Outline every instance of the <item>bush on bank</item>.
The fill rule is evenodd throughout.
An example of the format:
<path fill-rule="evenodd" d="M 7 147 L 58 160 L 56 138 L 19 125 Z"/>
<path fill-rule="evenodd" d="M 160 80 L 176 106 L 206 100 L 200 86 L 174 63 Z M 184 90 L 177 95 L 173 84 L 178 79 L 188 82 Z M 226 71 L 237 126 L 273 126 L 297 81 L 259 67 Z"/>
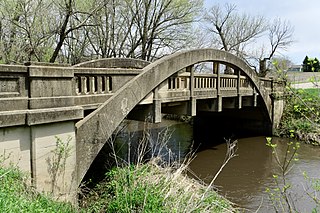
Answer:
<path fill-rule="evenodd" d="M 320 97 L 316 94 L 319 94 L 319 89 L 300 89 L 296 90 L 291 88 L 287 93 L 285 97 L 285 106 L 284 111 L 281 122 L 277 130 L 277 134 L 280 136 L 290 137 L 292 134 L 296 139 L 310 143 L 316 145 L 320 145 L 320 119 L 319 115 L 320 111 Z"/>

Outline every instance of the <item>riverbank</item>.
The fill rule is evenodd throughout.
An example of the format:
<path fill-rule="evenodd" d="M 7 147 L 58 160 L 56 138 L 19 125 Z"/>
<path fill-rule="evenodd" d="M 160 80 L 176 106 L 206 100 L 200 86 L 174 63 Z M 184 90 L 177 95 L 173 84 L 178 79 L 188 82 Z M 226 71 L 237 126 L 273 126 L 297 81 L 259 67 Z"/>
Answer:
<path fill-rule="evenodd" d="M 189 178 L 186 174 L 187 165 L 185 164 L 171 166 L 163 165 L 158 159 L 154 159 L 145 164 L 140 164 L 133 166 L 121 168 L 116 168 L 107 173 L 105 181 L 98 184 L 81 203 L 82 207 L 90 211 L 93 210 L 96 212 L 149 212 L 235 212 L 231 203 L 219 195 L 212 189 L 207 189 L 207 186 L 193 179 Z"/>
<path fill-rule="evenodd" d="M 303 141 L 315 145 L 320 145 L 320 95 L 320 88 L 304 89 L 296 89 L 289 87 L 285 94 L 285 106 L 283 115 L 279 126 L 276 131 L 276 135 L 282 137 L 293 137 L 300 141 Z"/>
<path fill-rule="evenodd" d="M 104 181 L 96 185 L 95 188 L 82 195 L 82 199 L 78 208 L 73 208 L 69 203 L 56 202 L 48 196 L 36 193 L 32 188 L 28 187 L 22 174 L 16 169 L 8 169 L 0 168 L 0 211 L 3 212 L 105 212 L 234 212 L 235 210 L 230 202 L 221 196 L 212 189 L 205 185 L 193 179 L 189 178 L 186 174 L 187 164 L 169 166 L 162 164 L 157 158 L 145 164 L 140 164 L 127 166 L 122 168 L 118 167 L 108 172 Z"/>

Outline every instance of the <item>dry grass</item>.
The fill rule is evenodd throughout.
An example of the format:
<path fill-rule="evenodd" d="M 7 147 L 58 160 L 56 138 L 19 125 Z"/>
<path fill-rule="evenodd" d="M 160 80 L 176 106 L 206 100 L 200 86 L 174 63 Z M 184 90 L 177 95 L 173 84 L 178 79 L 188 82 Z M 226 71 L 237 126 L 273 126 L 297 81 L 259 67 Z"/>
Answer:
<path fill-rule="evenodd" d="M 117 168 L 109 173 L 105 182 L 98 185 L 86 200 L 86 210 L 97 212 L 187 212 L 234 212 L 235 210 L 230 202 L 219 195 L 211 188 L 208 190 L 208 186 L 204 185 L 197 181 L 188 177 L 186 173 L 188 166 L 188 161 L 184 164 L 170 166 L 162 162 L 160 158 L 155 158 L 145 164 L 140 164 L 123 168 Z M 104 200 L 100 198 L 105 198 Z"/>

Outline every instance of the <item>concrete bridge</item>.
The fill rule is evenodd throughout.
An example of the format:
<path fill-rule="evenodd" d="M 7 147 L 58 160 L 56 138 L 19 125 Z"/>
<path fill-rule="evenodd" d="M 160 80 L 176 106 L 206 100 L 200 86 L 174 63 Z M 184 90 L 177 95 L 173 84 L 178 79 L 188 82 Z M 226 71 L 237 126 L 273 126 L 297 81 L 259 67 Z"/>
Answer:
<path fill-rule="evenodd" d="M 189 51 L 179 52 L 163 58 L 153 63 L 130 59 L 102 59 L 79 64 L 74 66 L 38 63 L 31 63 L 19 66 L 15 65 L 0 65 L 0 153 L 5 165 L 14 164 L 30 175 L 32 184 L 40 191 L 50 192 L 61 199 L 74 197 L 78 186 L 93 161 L 107 140 L 124 119 L 131 119 L 144 120 L 151 117 L 153 122 L 161 122 L 162 113 L 196 116 L 200 113 L 229 113 L 228 109 L 237 109 L 240 115 L 243 109 L 251 109 L 258 108 L 267 132 L 278 125 L 282 112 L 283 101 L 278 98 L 281 91 L 279 83 L 270 79 L 259 78 L 256 73 L 241 59 L 227 52 L 211 49 L 200 49 Z M 206 69 L 211 71 L 204 73 L 197 73 L 198 63 L 206 62 Z M 229 74 L 225 74 L 222 70 L 227 70 Z"/>

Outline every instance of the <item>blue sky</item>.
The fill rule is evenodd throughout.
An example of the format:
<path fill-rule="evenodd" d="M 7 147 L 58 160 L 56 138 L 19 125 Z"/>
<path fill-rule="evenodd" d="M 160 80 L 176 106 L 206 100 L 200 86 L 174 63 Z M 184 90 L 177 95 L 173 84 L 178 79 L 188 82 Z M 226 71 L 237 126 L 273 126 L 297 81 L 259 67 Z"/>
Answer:
<path fill-rule="evenodd" d="M 262 15 L 268 19 L 272 20 L 275 18 L 280 18 L 289 21 L 294 28 L 294 39 L 296 42 L 286 51 L 281 51 L 282 54 L 292 60 L 296 64 L 301 64 L 305 56 L 320 58 L 320 1 L 318 0 L 278 0 L 219 0 L 221 1 L 213 0 L 204 0 L 206 8 L 218 3 L 222 5 L 226 3 L 231 3 L 236 4 L 239 12 L 245 12 L 254 15 Z"/>

